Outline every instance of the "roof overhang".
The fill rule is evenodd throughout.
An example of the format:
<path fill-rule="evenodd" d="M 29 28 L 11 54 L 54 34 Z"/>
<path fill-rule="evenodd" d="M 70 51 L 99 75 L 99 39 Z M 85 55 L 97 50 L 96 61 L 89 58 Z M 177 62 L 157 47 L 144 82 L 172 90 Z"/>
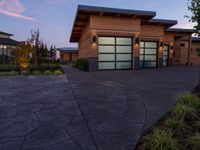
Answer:
<path fill-rule="evenodd" d="M 166 29 L 166 32 L 181 33 L 191 33 L 191 34 L 195 32 L 195 30 L 193 29 L 188 29 L 174 28 L 168 28 L 170 29 Z"/>
<path fill-rule="evenodd" d="M 144 24 L 148 24 L 152 25 L 150 24 L 157 25 L 161 25 L 165 27 L 166 28 L 168 28 L 177 24 L 177 20 L 173 20 L 161 19 L 153 19 L 145 21 L 141 22 Z"/>
<path fill-rule="evenodd" d="M 0 44 L 3 45 L 10 45 L 15 46 L 19 45 L 19 42 L 16 41 L 12 39 L 8 38 L 0 38 Z"/>
<path fill-rule="evenodd" d="M 76 47 L 65 47 L 63 48 L 57 48 L 57 51 L 71 53 L 76 53 L 80 50 Z"/>
<path fill-rule="evenodd" d="M 0 35 L 1 34 L 9 36 L 13 36 L 13 34 L 8 33 L 0 31 Z"/>
<path fill-rule="evenodd" d="M 72 30 L 71 36 L 70 38 L 70 42 L 78 42 L 82 33 L 83 30 L 89 19 L 91 15 L 107 16 L 120 17 L 126 17 L 130 18 L 135 17 L 139 17 L 143 19 L 143 20 L 147 20 L 151 19 L 156 16 L 156 12 L 152 11 L 134 10 L 126 9 L 112 8 L 102 7 L 90 6 L 82 5 L 78 5 L 78 7 L 74 23 Z"/>

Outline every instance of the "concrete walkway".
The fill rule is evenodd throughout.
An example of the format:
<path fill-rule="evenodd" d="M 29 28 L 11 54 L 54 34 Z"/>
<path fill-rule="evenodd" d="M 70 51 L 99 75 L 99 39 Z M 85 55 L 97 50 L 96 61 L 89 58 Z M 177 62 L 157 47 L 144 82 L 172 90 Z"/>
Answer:
<path fill-rule="evenodd" d="M 136 143 L 143 131 L 147 129 L 168 110 L 175 103 L 174 96 L 178 93 L 192 89 L 198 81 L 199 67 L 176 67 L 157 69 L 149 69 L 137 71 L 104 71 L 92 73 L 87 72 L 83 72 L 68 66 L 63 66 L 67 76 L 54 76 L 6 77 L 0 78 L 0 150 L 93 150 L 133 150 Z"/>

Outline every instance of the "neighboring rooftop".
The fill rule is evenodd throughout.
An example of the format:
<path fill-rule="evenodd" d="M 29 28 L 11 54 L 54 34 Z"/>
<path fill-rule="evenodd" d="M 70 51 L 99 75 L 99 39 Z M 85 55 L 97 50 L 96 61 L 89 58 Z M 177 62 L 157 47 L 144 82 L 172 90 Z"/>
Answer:
<path fill-rule="evenodd" d="M 124 9 L 114 8 L 102 7 L 90 6 L 82 5 L 78 5 L 78 7 L 74 23 L 71 35 L 70 42 L 77 42 L 80 37 L 81 34 L 83 29 L 88 21 L 90 15 L 108 16 L 119 16 L 132 18 L 133 17 L 142 17 L 143 20 L 147 20 L 151 19 L 156 16 L 156 12 L 152 11 L 136 10 Z"/>
<path fill-rule="evenodd" d="M 0 38 L 0 44 L 5 45 L 11 45 L 15 46 L 19 44 L 20 43 L 12 39 L 8 38 Z"/>
<path fill-rule="evenodd" d="M 193 33 L 196 31 L 193 29 L 189 29 L 175 28 L 170 28 L 165 30 L 168 32 L 172 32 L 179 33 L 177 32 L 184 33 Z"/>
<path fill-rule="evenodd" d="M 200 42 L 200 37 L 192 37 L 192 41 L 195 42 Z M 182 38 L 181 39 L 181 40 L 186 41 L 190 40 L 189 39 L 189 37 L 184 37 Z"/>
<path fill-rule="evenodd" d="M 13 34 L 8 33 L 0 31 L 0 34 L 11 36 L 13 36 Z"/>
<path fill-rule="evenodd" d="M 61 48 L 57 48 L 57 51 L 63 52 L 74 53 L 78 52 L 79 49 L 76 47 L 65 47 Z"/>

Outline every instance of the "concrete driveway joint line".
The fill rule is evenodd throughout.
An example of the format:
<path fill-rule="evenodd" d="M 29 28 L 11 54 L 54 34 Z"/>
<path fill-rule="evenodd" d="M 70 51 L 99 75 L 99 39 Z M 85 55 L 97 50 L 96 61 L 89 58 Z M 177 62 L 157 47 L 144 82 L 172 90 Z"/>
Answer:
<path fill-rule="evenodd" d="M 82 116 L 84 120 L 86 125 L 87 125 L 88 130 L 94 144 L 97 150 L 98 150 L 98 148 L 97 144 L 96 144 L 93 136 L 90 128 L 86 120 L 86 118 L 80 104 L 79 103 L 77 99 L 78 99 L 71 85 L 71 83 L 69 79 L 68 81 L 67 75 L 66 73 L 65 77 L 66 83 L 68 83 L 73 94 L 75 100 L 78 106 Z"/>

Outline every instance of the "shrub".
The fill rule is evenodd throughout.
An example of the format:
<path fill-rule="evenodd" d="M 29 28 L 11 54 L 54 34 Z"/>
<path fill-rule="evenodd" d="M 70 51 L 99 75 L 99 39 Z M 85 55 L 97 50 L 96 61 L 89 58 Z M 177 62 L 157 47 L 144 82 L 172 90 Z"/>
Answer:
<path fill-rule="evenodd" d="M 149 135 L 144 138 L 145 142 L 144 148 L 145 147 L 146 149 L 155 150 L 179 150 L 179 146 L 177 140 L 172 137 L 172 132 L 170 131 L 164 131 L 157 128 L 155 129 L 154 129 L 152 134 Z"/>
<path fill-rule="evenodd" d="M 200 135 L 199 134 L 194 136 L 193 136 L 189 138 L 188 142 L 188 146 L 189 146 L 191 150 L 200 150 Z"/>
<path fill-rule="evenodd" d="M 0 67 L 0 72 L 4 72 L 13 71 L 19 71 L 20 70 L 18 65 L 12 64 L 5 64 L 7 65 L 3 64 L 5 65 L 1 64 Z"/>
<path fill-rule="evenodd" d="M 165 121 L 164 125 L 171 130 L 176 132 L 177 131 L 179 133 L 181 133 L 186 127 L 185 123 L 181 120 L 177 120 L 170 118 L 169 118 Z"/>
<path fill-rule="evenodd" d="M 62 75 L 63 74 L 61 70 L 56 70 L 52 73 L 55 75 Z"/>
<path fill-rule="evenodd" d="M 60 65 L 58 64 L 46 64 L 42 63 L 44 64 L 34 65 L 30 65 L 30 70 L 31 72 L 39 70 L 38 71 L 44 72 L 46 70 L 52 70 L 53 71 L 61 69 Z"/>
<path fill-rule="evenodd" d="M 89 65 L 87 61 L 83 59 L 78 59 L 73 66 L 79 69 L 84 71 L 88 71 L 89 67 Z"/>
<path fill-rule="evenodd" d="M 33 71 L 32 74 L 35 75 L 41 75 L 43 73 L 39 71 Z"/>
<path fill-rule="evenodd" d="M 196 109 L 192 107 L 186 106 L 188 105 L 181 104 L 177 104 L 172 110 L 172 114 L 174 119 L 182 120 L 187 119 L 192 119 L 196 118 L 198 114 L 197 113 Z"/>
<path fill-rule="evenodd" d="M 178 96 L 177 97 L 177 104 L 183 104 L 188 106 L 193 107 L 197 109 L 200 108 L 200 99 L 194 94 L 192 94 L 188 92 L 183 94 L 182 94 Z"/>
<path fill-rule="evenodd" d="M 52 74 L 51 70 L 46 70 L 46 72 L 45 70 L 43 74 L 47 75 L 51 75 Z"/>
<path fill-rule="evenodd" d="M 7 75 L 11 76 L 15 76 L 19 75 L 18 72 L 14 71 L 11 71 L 7 73 L 9 74 Z"/>

